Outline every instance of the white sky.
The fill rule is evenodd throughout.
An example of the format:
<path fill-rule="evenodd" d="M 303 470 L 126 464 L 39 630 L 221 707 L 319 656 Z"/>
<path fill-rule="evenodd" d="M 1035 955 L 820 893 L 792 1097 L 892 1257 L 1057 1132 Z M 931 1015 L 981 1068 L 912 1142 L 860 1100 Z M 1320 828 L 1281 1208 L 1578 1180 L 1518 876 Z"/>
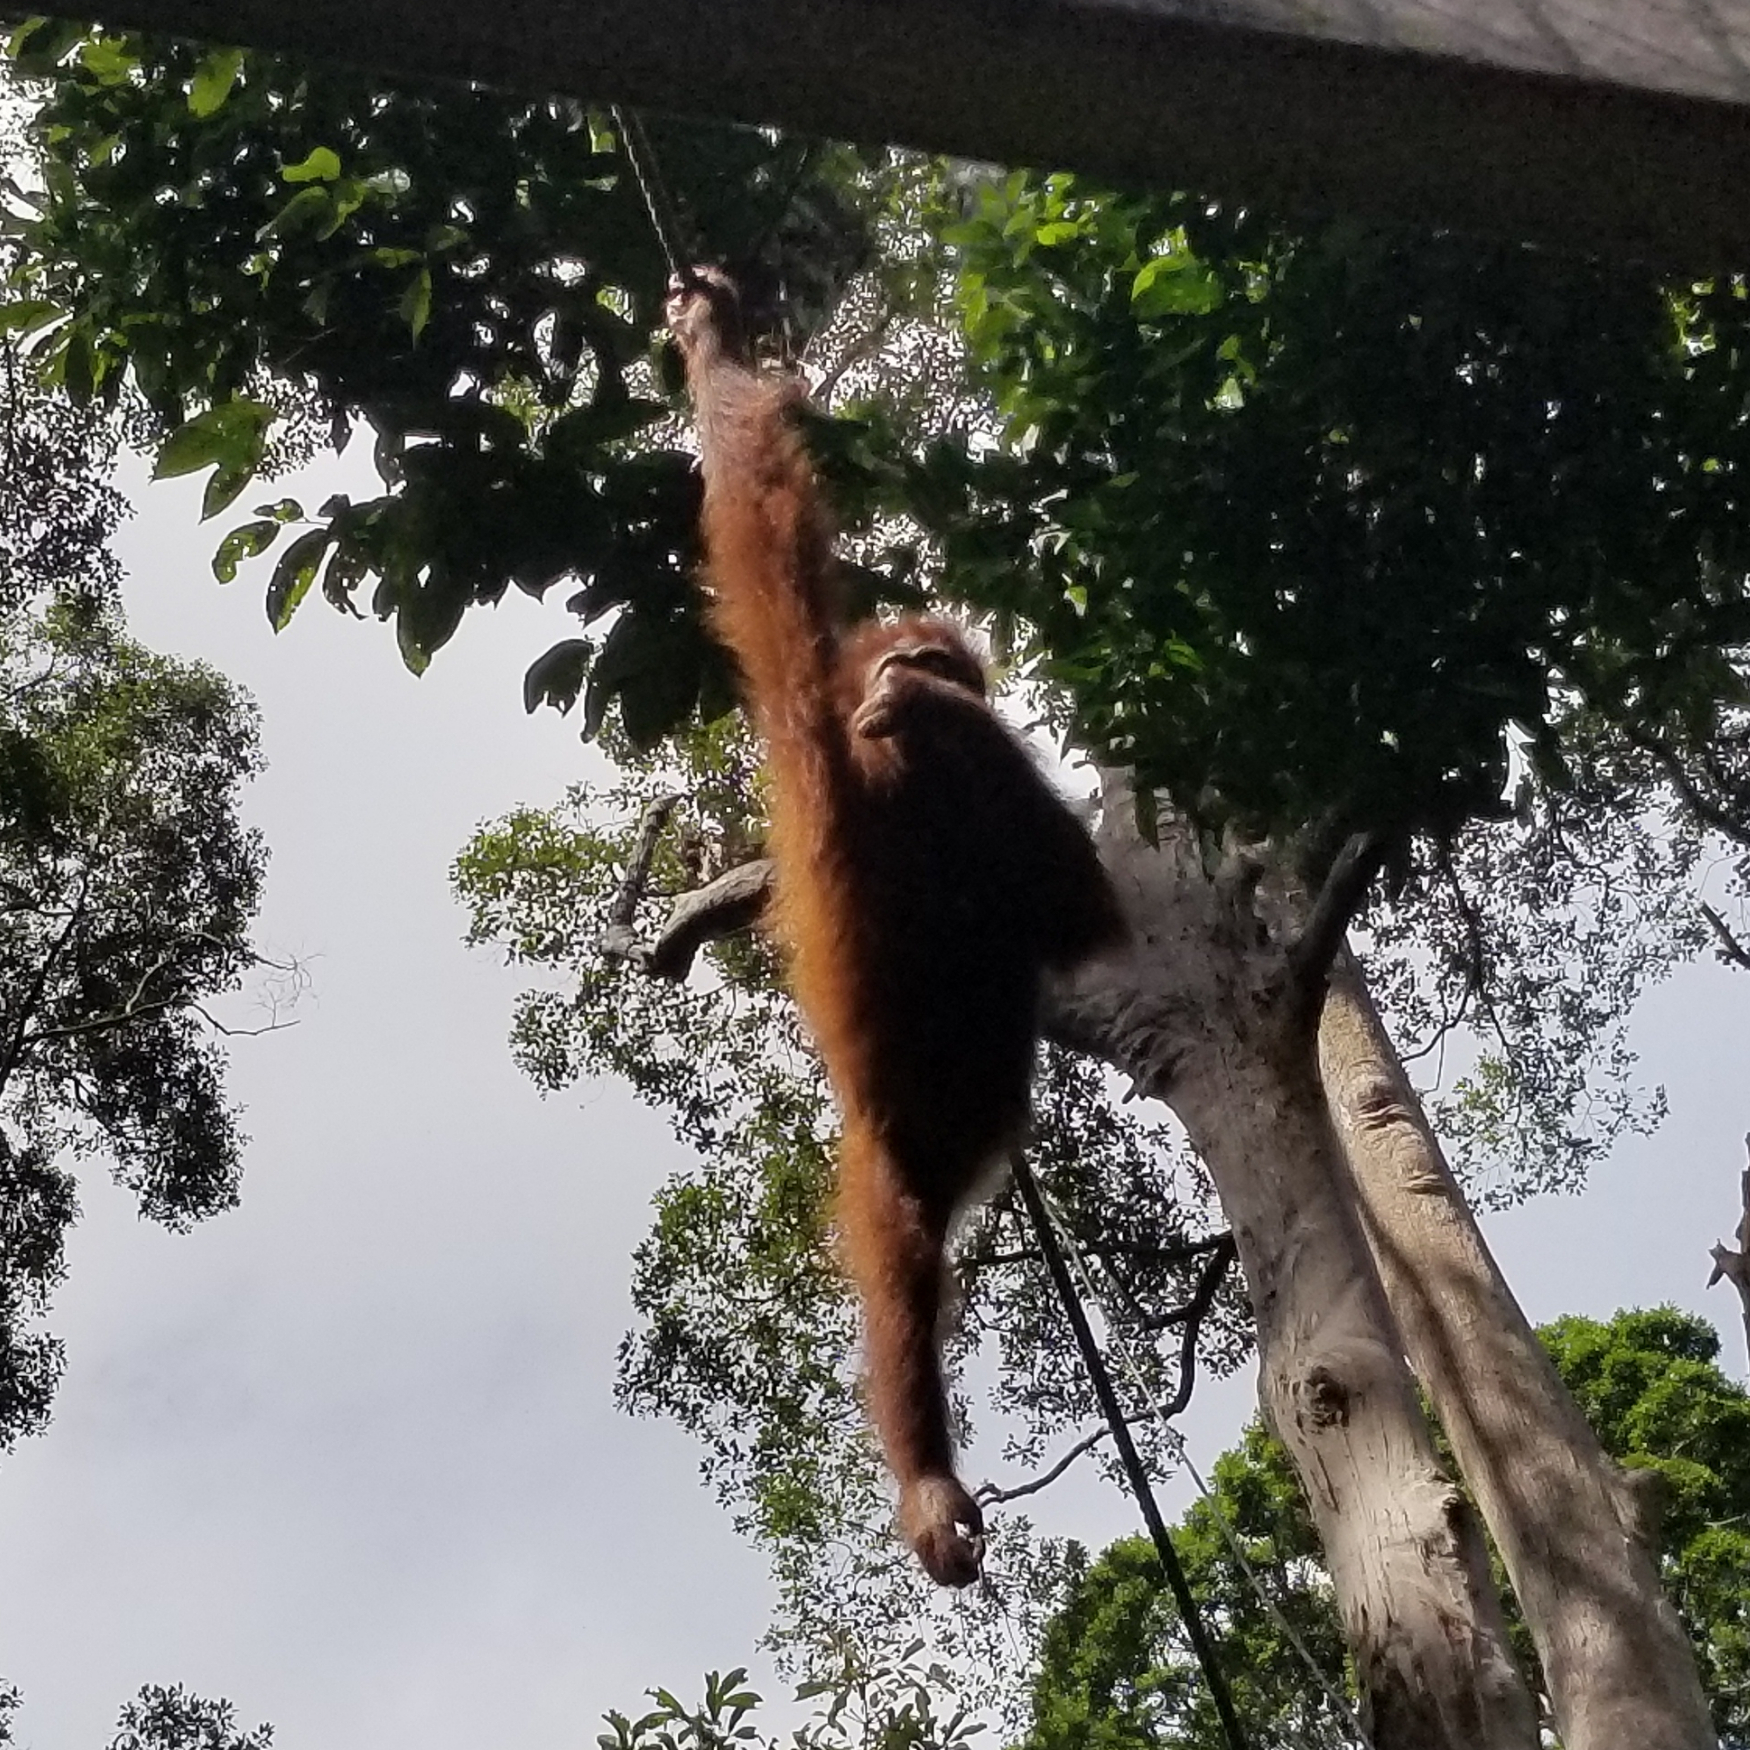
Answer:
<path fill-rule="evenodd" d="M 262 613 L 260 568 L 221 590 L 207 568 L 220 528 L 197 527 L 198 481 L 143 486 L 140 516 L 122 538 L 134 632 L 155 647 L 209 659 L 260 700 L 270 767 L 247 803 L 274 850 L 260 937 L 267 952 L 311 957 L 316 984 L 295 1028 L 236 1046 L 232 1079 L 252 1134 L 242 1208 L 183 1238 L 142 1223 L 99 1173 L 90 1175 L 53 1326 L 69 1342 L 69 1369 L 50 1431 L 0 1467 L 0 1672 L 25 1688 L 18 1741 L 37 1750 L 99 1750 L 123 1701 L 148 1680 L 231 1696 L 245 1725 L 272 1719 L 281 1750 L 545 1750 L 591 1742 L 603 1708 L 635 1709 L 649 1684 L 694 1694 L 702 1670 L 748 1662 L 769 1608 L 764 1570 L 698 1483 L 693 1445 L 669 1425 L 624 1419 L 611 1406 L 612 1355 L 629 1318 L 625 1281 L 652 1190 L 680 1158 L 661 1121 L 610 1085 L 543 1102 L 511 1066 L 504 1039 L 518 976 L 463 948 L 446 868 L 476 823 L 518 802 L 545 802 L 595 767 L 572 722 L 520 710 L 522 669 L 573 623 L 514 594 L 498 612 L 475 611 L 421 681 L 402 670 L 387 628 L 346 622 L 313 599 L 277 640 Z M 1532 1317 L 1670 1300 L 1710 1315 L 1726 1334 L 1728 1368 L 1744 1368 L 1735 1304 L 1724 1287 L 1703 1296 L 1707 1245 L 1731 1230 L 1750 1099 L 1743 1048 L 1750 979 L 1705 964 L 1652 994 L 1636 1024 L 1649 1078 L 1668 1085 L 1673 1114 L 1660 1136 L 1623 1146 L 1585 1194 L 1494 1219 L 1490 1233 Z M 1133 1524 L 1117 1497 L 1087 1485 L 1047 1496 L 1052 1526 L 1100 1542 Z M 1248 1386 L 1202 1386 L 1185 1428 L 1202 1459 L 1226 1445 L 1251 1406 Z M 358 468 L 331 461 L 288 489 L 315 503 Z"/>

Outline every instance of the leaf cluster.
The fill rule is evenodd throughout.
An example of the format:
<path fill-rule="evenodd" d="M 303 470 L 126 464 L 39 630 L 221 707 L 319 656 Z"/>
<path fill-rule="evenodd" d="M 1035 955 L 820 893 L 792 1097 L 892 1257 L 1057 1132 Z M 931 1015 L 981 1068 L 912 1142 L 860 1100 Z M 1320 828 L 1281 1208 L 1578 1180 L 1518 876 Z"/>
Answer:
<path fill-rule="evenodd" d="M 806 1682 L 797 1689 L 796 1702 L 811 1704 L 806 1721 L 783 1738 L 772 1734 L 754 1720 L 763 1699 L 747 1687 L 746 1669 L 708 1673 L 700 1706 L 690 1709 L 665 1688 L 649 1691 L 656 1706 L 636 1720 L 614 1711 L 604 1717 L 609 1730 L 598 1735 L 599 1750 L 732 1750 L 745 1744 L 751 1750 L 846 1750 L 964 1750 L 986 1727 L 958 1706 L 943 1713 L 941 1698 L 952 1692 L 952 1675 L 941 1666 L 920 1661 L 921 1641 L 880 1660 L 866 1662 L 846 1653 L 828 1676 Z"/>
<path fill-rule="evenodd" d="M 190 1693 L 182 1684 L 167 1687 L 148 1683 L 122 1710 L 107 1750 L 270 1750 L 274 1728 L 266 1723 L 247 1731 L 238 1725 L 234 1704 L 225 1699 L 210 1699 Z"/>
<path fill-rule="evenodd" d="M 615 615 L 590 679 L 591 729 L 617 700 L 633 738 L 647 743 L 687 716 L 703 691 L 707 717 L 729 706 L 725 667 L 701 629 L 690 587 L 698 487 L 649 353 L 669 269 L 623 151 L 604 114 L 570 100 L 525 101 L 477 89 L 409 90 L 258 54 L 33 18 L 13 32 L 8 53 L 37 103 L 30 126 L 39 186 L 14 186 L 9 224 L 23 255 L 0 325 L 27 337 L 35 365 L 79 399 L 137 394 L 149 410 L 161 475 L 207 470 L 206 515 L 233 503 L 265 463 L 273 420 L 289 406 L 312 405 L 341 444 L 359 422 L 371 428 L 383 494 L 360 503 L 336 496 L 309 519 L 260 513 L 225 539 L 218 573 L 279 545 L 267 608 L 279 628 L 313 588 L 348 609 L 371 579 L 370 611 L 394 622 L 403 657 L 417 672 L 455 631 L 468 605 L 496 602 L 510 585 L 539 596 L 567 577 L 581 585 L 571 604 L 588 622 Z M 775 289 L 792 316 L 822 308 L 867 252 L 862 223 L 839 193 L 855 156 L 746 130 L 651 119 L 656 154 L 703 246 Z"/>
<path fill-rule="evenodd" d="M 946 542 L 945 587 L 983 610 L 1007 610 L 1034 629 L 1045 672 L 1075 697 L 1077 735 L 1199 812 L 1262 829 L 1452 835 L 1463 822 L 1503 815 L 1516 740 L 1547 782 L 1565 782 L 1563 720 L 1577 698 L 1615 726 L 1706 734 L 1745 697 L 1738 661 L 1750 631 L 1744 481 L 1750 462 L 1750 305 L 1741 279 L 1672 286 L 1624 265 L 1335 222 L 1309 231 L 1184 195 L 1117 194 L 1070 176 L 1019 174 L 985 183 L 950 238 L 962 254 L 961 296 L 970 342 L 1004 426 L 1001 451 L 941 468 L 935 522 Z"/>

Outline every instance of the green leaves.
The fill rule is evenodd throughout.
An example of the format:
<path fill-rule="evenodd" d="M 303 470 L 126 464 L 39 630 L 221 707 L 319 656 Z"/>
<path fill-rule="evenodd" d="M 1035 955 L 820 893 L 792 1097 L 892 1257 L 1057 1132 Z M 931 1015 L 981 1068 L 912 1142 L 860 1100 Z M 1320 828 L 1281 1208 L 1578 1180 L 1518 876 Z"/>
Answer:
<path fill-rule="evenodd" d="M 369 429 L 377 436 L 383 496 L 340 519 L 317 581 L 332 601 L 394 617 L 403 656 L 417 667 L 452 634 L 469 605 L 497 600 L 510 584 L 537 595 L 568 576 L 603 585 L 608 606 L 674 616 L 694 544 L 697 497 L 686 458 L 672 451 L 654 468 L 639 454 L 673 405 L 631 392 L 659 315 L 668 268 L 607 121 L 577 104 L 458 89 L 422 91 L 237 49 L 37 20 L 13 34 L 18 63 L 47 78 L 29 122 L 43 180 L 34 210 L 20 219 L 26 268 L 0 323 L 31 336 L 35 360 L 75 392 L 109 400 L 130 386 L 146 399 L 164 474 L 204 471 L 208 515 L 234 504 L 260 463 L 263 433 L 218 410 L 241 401 L 279 404 L 292 424 L 288 454 L 330 430 Z M 653 124 L 664 167 L 716 248 L 746 254 L 761 240 L 796 309 L 820 309 L 866 255 L 863 217 L 844 196 L 856 157 L 735 129 Z M 234 576 L 267 536 L 257 529 L 218 544 L 215 568 Z M 278 624 L 306 582 L 301 567 L 282 576 L 270 607 Z M 679 687 L 638 716 L 641 735 L 683 706 Z"/>
<path fill-rule="evenodd" d="M 407 322 L 413 339 L 417 343 L 431 315 L 433 284 L 429 266 L 422 266 L 403 294 L 398 307 L 400 313 Z"/>
<path fill-rule="evenodd" d="M 234 580 L 241 563 L 266 551 L 278 537 L 281 525 L 273 520 L 261 519 L 241 525 L 227 534 L 214 555 L 212 569 L 219 583 L 228 583 Z"/>
<path fill-rule="evenodd" d="M 280 241 L 306 234 L 320 242 L 333 237 L 353 214 L 364 204 L 370 193 L 365 184 L 354 178 L 342 178 L 331 185 L 315 184 L 301 189 L 256 232 L 257 242 Z"/>
<path fill-rule="evenodd" d="M 185 422 L 162 443 L 154 466 L 154 479 L 176 478 L 209 466 L 215 469 L 203 492 L 202 519 L 209 518 L 233 502 L 250 482 L 261 463 L 268 427 L 278 414 L 267 404 L 240 397 L 216 406 Z"/>
<path fill-rule="evenodd" d="M 1218 278 L 1186 251 L 1181 249 L 1149 259 L 1136 274 L 1131 287 L 1131 308 L 1139 319 L 1206 314 L 1218 308 L 1224 300 L 1224 290 Z"/>
<path fill-rule="evenodd" d="M 37 331 L 65 314 L 61 307 L 49 300 L 38 298 L 24 298 L 0 305 L 0 335 L 27 335 Z"/>
<path fill-rule="evenodd" d="M 591 640 L 576 638 L 558 642 L 531 664 L 525 675 L 523 693 L 525 713 L 531 714 L 544 702 L 564 715 L 574 706 L 584 684 L 595 648 Z"/>
<path fill-rule="evenodd" d="M 695 618 L 659 618 L 643 612 L 622 612 L 590 667 L 584 701 L 583 732 L 587 740 L 602 729 L 610 703 L 618 703 L 622 725 L 634 748 L 649 748 L 680 725 L 698 697 L 705 641 L 702 627 Z"/>
<path fill-rule="evenodd" d="M 330 528 L 319 528 L 305 532 L 293 540 L 277 562 L 268 587 L 265 606 L 269 622 L 276 633 L 283 631 L 316 580 L 323 557 L 333 537 Z"/>
<path fill-rule="evenodd" d="M 941 470 L 918 506 L 946 547 L 945 587 L 981 611 L 1010 613 L 1032 630 L 1047 674 L 1075 698 L 1077 734 L 1211 822 L 1293 832 L 1320 820 L 1375 827 L 1397 841 L 1500 814 L 1513 743 L 1548 749 L 1575 689 L 1619 720 L 1653 697 L 1684 737 L 1733 706 L 1737 607 L 1750 593 L 1741 503 L 1750 439 L 1740 413 L 1750 380 L 1750 323 L 1743 298 L 1690 288 L 1681 337 L 1669 293 L 1649 276 L 1507 248 L 1334 225 L 1304 231 L 1188 196 L 1136 197 L 1058 176 L 987 183 L 951 232 L 962 261 L 960 299 L 985 386 L 1002 417 L 1004 448 L 980 454 L 961 481 Z"/>
<path fill-rule="evenodd" d="M 336 181 L 341 175 L 341 162 L 337 153 L 328 146 L 314 147 L 300 162 L 283 167 L 280 173 L 282 181 L 293 184 Z"/>
<path fill-rule="evenodd" d="M 243 65 L 244 51 L 238 48 L 218 48 L 207 53 L 200 62 L 189 85 L 188 109 L 195 118 L 204 119 L 214 114 L 227 100 Z"/>

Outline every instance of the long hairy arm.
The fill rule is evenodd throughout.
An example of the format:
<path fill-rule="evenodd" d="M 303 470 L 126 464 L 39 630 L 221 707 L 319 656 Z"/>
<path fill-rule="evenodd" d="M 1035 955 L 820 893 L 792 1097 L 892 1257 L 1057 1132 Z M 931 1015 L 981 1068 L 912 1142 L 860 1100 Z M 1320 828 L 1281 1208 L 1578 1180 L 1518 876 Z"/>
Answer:
<path fill-rule="evenodd" d="M 703 520 L 714 624 L 742 666 L 756 722 L 777 775 L 819 779 L 814 763 L 842 746 L 844 732 L 834 688 L 838 639 L 826 588 L 832 562 L 830 532 L 791 416 L 802 394 L 795 382 L 761 374 L 747 362 L 739 338 L 732 290 L 712 276 L 670 298 L 669 321 L 684 358 L 696 418 L 705 488 Z"/>

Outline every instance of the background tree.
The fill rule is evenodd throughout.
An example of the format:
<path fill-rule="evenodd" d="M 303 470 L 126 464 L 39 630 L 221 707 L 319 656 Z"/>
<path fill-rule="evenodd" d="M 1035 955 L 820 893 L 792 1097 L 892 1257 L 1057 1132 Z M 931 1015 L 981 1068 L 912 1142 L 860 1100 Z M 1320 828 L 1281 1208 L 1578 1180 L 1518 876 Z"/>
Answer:
<path fill-rule="evenodd" d="M 238 818 L 239 789 L 258 764 L 253 708 L 210 670 L 153 656 L 121 633 L 108 543 L 120 505 L 105 483 L 110 449 L 101 426 L 60 398 L 36 392 L 9 352 L 0 361 L 0 437 L 9 458 L 0 506 L 0 1239 L 0 1445 L 42 1427 L 64 1359 L 59 1344 L 38 1321 L 64 1270 L 64 1238 L 78 1211 L 71 1157 L 100 1155 L 151 1219 L 179 1228 L 236 1203 L 241 1138 L 221 1087 L 222 1060 L 206 1003 L 236 986 L 255 958 L 247 940 L 264 870 L 264 848 Z"/>
<path fill-rule="evenodd" d="M 121 1711 L 108 1750 L 269 1750 L 273 1737 L 272 1725 L 263 1724 L 246 1731 L 238 1725 L 235 1708 L 228 1700 L 203 1698 L 189 1693 L 183 1686 L 146 1685 Z"/>
<path fill-rule="evenodd" d="M 1540 1333 L 1612 1455 L 1662 1478 L 1669 1494 L 1662 1555 L 1663 1574 L 1700 1654 L 1716 1725 L 1728 1746 L 1750 1742 L 1750 1535 L 1749 1398 L 1716 1365 L 1720 1339 L 1706 1321 L 1668 1309 L 1620 1312 L 1607 1322 L 1567 1316 Z M 1282 1630 L 1285 1619 L 1340 1698 L 1348 1688 L 1343 1645 L 1316 1540 L 1282 1448 L 1255 1425 L 1240 1446 L 1212 1466 L 1212 1496 L 1189 1509 L 1175 1535 L 1200 1598 L 1223 1627 L 1234 1682 L 1259 1745 L 1352 1745 L 1349 1723 L 1334 1701 L 1310 1682 L 1305 1664 Z M 1024 1750 L 1090 1745 L 1107 1750 L 1181 1750 L 1220 1743 L 1194 1680 L 1194 1667 L 1148 1543 L 1127 1538 L 1080 1567 L 1064 1607 L 1047 1630 Z M 1230 1529 L 1261 1585 L 1268 1609 L 1234 1557 Z"/>

